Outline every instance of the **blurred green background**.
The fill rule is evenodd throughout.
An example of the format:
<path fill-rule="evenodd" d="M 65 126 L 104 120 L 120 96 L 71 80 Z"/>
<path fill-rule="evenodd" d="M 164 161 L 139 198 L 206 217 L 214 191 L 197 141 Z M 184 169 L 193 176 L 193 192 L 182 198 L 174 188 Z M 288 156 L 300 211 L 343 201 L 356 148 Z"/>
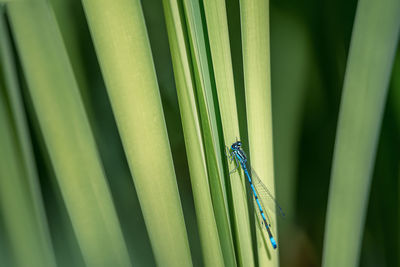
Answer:
<path fill-rule="evenodd" d="M 280 0 L 270 0 L 272 91 L 275 163 L 276 171 L 276 195 L 289 216 L 279 227 L 291 227 L 281 238 L 282 249 L 280 253 L 282 266 L 320 266 L 322 261 L 324 232 L 332 161 L 340 102 L 352 30 L 357 4 L 356 0 L 306 0 L 302 1 Z M 100 70 L 84 13 L 80 1 L 51 0 L 74 68 L 100 153 L 130 255 L 135 266 L 154 266 L 155 262 L 135 191 Z M 400 123 L 400 52 L 398 48 L 393 71 L 379 139 L 361 253 L 360 266 L 400 266 L 399 255 L 399 233 Z M 160 90 L 189 240 L 194 266 L 202 266 L 202 260 L 187 161 L 162 3 L 156 0 L 147 0 L 142 3 Z M 83 263 L 64 204 L 37 127 L 37 123 L 27 92 L 23 89 L 23 94 L 45 207 L 57 257 L 68 266 L 79 266 Z M 238 108 L 242 138 L 247 144 L 243 80 L 239 5 L 238 1 L 226 0 Z M 0 217 L 0 259 L 6 260 L 8 256 L 3 223 Z M 290 190 L 280 191 L 284 182 L 290 182 Z M 24 75 L 18 62 L 19 80 L 24 82 Z"/>

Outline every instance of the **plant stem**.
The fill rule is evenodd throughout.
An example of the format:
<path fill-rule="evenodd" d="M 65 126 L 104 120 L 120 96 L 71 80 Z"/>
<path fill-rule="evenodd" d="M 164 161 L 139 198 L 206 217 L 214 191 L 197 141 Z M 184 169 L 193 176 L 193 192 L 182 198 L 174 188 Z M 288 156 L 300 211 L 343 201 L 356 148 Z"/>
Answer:
<path fill-rule="evenodd" d="M 207 46 L 204 35 L 204 30 L 200 4 L 197 0 L 195 1 L 184 0 L 184 5 L 187 28 L 187 32 L 191 51 L 194 79 L 196 86 L 197 100 L 203 135 L 204 144 L 211 191 L 214 209 L 220 240 L 226 266 L 235 266 L 236 263 L 231 226 L 229 218 L 228 205 L 228 201 L 221 154 L 221 145 L 219 141 L 219 133 L 217 123 L 217 114 L 215 109 L 216 101 L 213 96 L 213 89 L 211 79 L 211 74 L 206 47 Z"/>
<path fill-rule="evenodd" d="M 337 131 L 334 156 L 331 175 L 331 181 L 327 214 L 323 261 L 323 266 L 327 267 L 336 266 L 349 267 L 358 265 L 359 256 L 370 187 L 371 178 L 379 133 L 389 80 L 400 29 L 400 1 L 396 0 L 375 1 L 359 0 L 352 36 L 344 83 Z"/>
<path fill-rule="evenodd" d="M 190 65 L 190 51 L 188 51 L 184 34 L 182 20 L 177 1 L 175 0 L 163 1 L 171 53 L 173 64 L 178 98 L 182 120 L 184 135 L 191 179 L 196 212 L 199 227 L 200 237 L 204 258 L 205 266 L 224 266 L 224 261 L 222 254 L 219 237 L 212 204 L 208 178 L 206 162 L 204 152 L 203 142 L 195 96 L 194 82 L 192 77 Z"/>
<path fill-rule="evenodd" d="M 3 215 L 10 228 L 8 232 L 15 246 L 14 254 L 19 262 L 27 258 L 31 259 L 25 263 L 34 266 L 55 266 L 55 260 L 48 230 L 47 221 L 43 205 L 41 193 L 38 182 L 38 178 L 35 165 L 35 160 L 33 155 L 27 123 L 20 93 L 20 89 L 16 72 L 16 68 L 11 47 L 11 42 L 6 27 L 5 17 L 2 10 L 0 10 L 0 63 L 4 76 L 4 81 L 5 89 L 0 87 L 0 98 L 4 98 L 2 104 L 3 108 L 2 113 L 8 115 L 9 120 L 5 117 L 1 120 L 5 124 L 0 128 L 4 128 L 4 137 L 8 142 L 3 151 L 4 156 L 0 158 L 10 161 L 3 170 L 12 170 L 4 175 L 6 184 L 0 186 L 9 192 L 14 192 L 16 196 L 7 199 L 3 199 L 2 203 L 10 203 L 15 200 L 19 205 L 14 207 L 12 212 L 7 206 L 3 210 L 11 213 Z M 26 232 L 26 227 L 24 224 L 28 224 L 32 227 L 31 231 Z M 25 231 L 26 236 L 24 239 L 17 238 Z M 11 132 L 13 138 L 8 139 Z M 11 197 L 8 193 L 3 195 Z M 18 214 L 19 218 L 13 217 Z M 23 222 L 21 225 L 17 220 Z M 32 254 L 28 258 L 27 254 Z"/>
<path fill-rule="evenodd" d="M 229 146 L 240 137 L 238 120 L 232 66 L 226 10 L 225 4 L 225 0 L 207 0 L 203 2 L 206 19 L 212 60 L 222 124 L 225 146 Z M 236 249 L 238 264 L 241 266 L 254 266 L 254 259 L 252 245 L 246 193 L 246 190 L 243 177 L 243 173 L 237 171 L 230 176 L 231 187 L 233 202 L 233 209 Z M 229 163 L 226 157 L 230 170 L 235 167 L 233 163 Z"/>
<path fill-rule="evenodd" d="M 112 200 L 86 114 L 79 94 L 79 90 L 53 13 L 46 1 L 27 1 L 22 3 L 18 2 L 8 4 L 8 13 L 29 89 L 30 94 L 48 152 L 83 256 L 87 266 L 130 266 L 130 261 Z"/>
<path fill-rule="evenodd" d="M 101 0 L 83 0 L 84 7 L 97 54 L 127 159 L 139 199 L 157 264 L 164 266 L 191 266 L 192 264 L 186 230 L 175 175 L 157 81 L 150 47 L 140 2 L 139 0 L 119 0 L 115 1 Z"/>
<path fill-rule="evenodd" d="M 242 1 L 240 3 L 243 58 L 244 77 L 245 85 L 249 145 L 252 167 L 255 169 L 265 185 L 274 193 L 275 192 L 273 146 L 272 117 L 271 94 L 270 56 L 269 25 L 269 1 L 258 0 L 250 1 Z M 265 238 L 268 237 L 264 231 L 257 231 L 258 262 L 262 266 L 278 266 L 279 258 L 276 250 L 272 251 L 268 246 L 270 242 L 264 242 Z M 277 222 L 275 212 L 269 215 L 272 221 L 273 230 L 277 236 Z"/>

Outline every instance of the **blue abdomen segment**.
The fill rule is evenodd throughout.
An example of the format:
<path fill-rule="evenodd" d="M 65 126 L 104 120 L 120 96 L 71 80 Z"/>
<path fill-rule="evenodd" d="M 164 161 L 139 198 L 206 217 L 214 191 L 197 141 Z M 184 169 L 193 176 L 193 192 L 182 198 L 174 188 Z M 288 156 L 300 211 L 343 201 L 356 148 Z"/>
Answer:
<path fill-rule="evenodd" d="M 256 188 L 254 187 L 252 178 L 248 171 L 246 164 L 247 162 L 247 158 L 244 153 L 241 149 L 233 146 L 232 144 L 231 148 L 233 151 L 233 155 L 236 159 L 238 164 L 241 166 L 247 178 L 256 203 L 258 207 L 258 210 L 261 216 L 263 223 L 265 226 L 273 249 L 277 249 L 277 243 L 272 234 L 268 222 L 267 224 L 267 219 L 264 213 L 264 210 L 261 203 L 260 202 L 258 194 Z"/>
<path fill-rule="evenodd" d="M 271 236 L 270 239 L 272 245 L 275 250 L 277 248 L 277 244 L 274 238 L 274 237 Z"/>
<path fill-rule="evenodd" d="M 252 182 L 252 180 L 244 163 L 242 163 L 242 167 L 247 177 L 251 187 L 253 195 L 255 199 L 260 213 L 263 221 L 265 225 L 267 232 L 271 242 L 272 247 L 275 249 L 277 248 L 277 244 L 276 241 L 272 235 L 271 231 L 269 227 L 265 216 L 264 211 L 260 202 L 256 191 Z"/>

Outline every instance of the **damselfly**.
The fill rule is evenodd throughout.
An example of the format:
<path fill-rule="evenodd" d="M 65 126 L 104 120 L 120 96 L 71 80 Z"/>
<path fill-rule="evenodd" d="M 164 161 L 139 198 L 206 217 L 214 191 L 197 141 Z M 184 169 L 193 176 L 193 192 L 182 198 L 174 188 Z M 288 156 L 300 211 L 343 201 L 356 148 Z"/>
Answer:
<path fill-rule="evenodd" d="M 271 220 L 265 208 L 266 207 L 274 209 L 280 216 L 284 217 L 285 215 L 282 209 L 266 186 L 263 183 L 255 172 L 251 167 L 248 162 L 247 157 L 241 147 L 242 143 L 239 141 L 237 141 L 231 145 L 230 149 L 227 148 L 228 152 L 228 156 L 231 162 L 234 160 L 236 161 L 236 168 L 230 172 L 230 174 L 236 171 L 240 166 L 245 174 L 248 180 L 254 200 L 255 206 L 257 206 L 259 216 L 257 216 L 261 221 L 261 225 L 264 225 L 273 248 L 276 249 L 277 245 L 276 241 L 273 235 L 271 227 Z"/>

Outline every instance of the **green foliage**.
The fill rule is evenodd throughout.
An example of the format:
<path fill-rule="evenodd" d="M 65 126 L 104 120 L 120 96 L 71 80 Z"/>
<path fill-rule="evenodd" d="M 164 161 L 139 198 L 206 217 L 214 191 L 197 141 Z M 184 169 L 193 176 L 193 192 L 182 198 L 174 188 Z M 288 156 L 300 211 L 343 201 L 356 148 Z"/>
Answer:
<path fill-rule="evenodd" d="M 85 261 L 88 266 L 103 266 L 112 265 L 125 266 L 129 265 L 129 258 L 112 200 L 88 121 L 80 97 L 77 85 L 52 11 L 46 3 L 37 2 L 33 3 L 13 3 L 8 5 L 8 12 L 13 32 L 26 77 L 30 95 L 50 159 L 81 250 Z"/>
<path fill-rule="evenodd" d="M 211 67 L 208 60 L 207 43 L 204 35 L 205 31 L 201 14 L 200 4 L 196 1 L 184 1 L 185 13 L 189 43 L 193 67 L 194 78 L 196 87 L 197 99 L 206 157 L 207 166 L 209 175 L 210 189 L 213 201 L 213 205 L 224 258 L 226 266 L 234 266 L 237 264 L 234 252 L 231 224 L 229 219 L 228 204 L 221 152 L 221 144 L 219 140 L 220 135 L 217 124 L 216 101 L 213 95 L 214 88 L 212 84 L 211 75 Z"/>
<path fill-rule="evenodd" d="M 225 2 L 221 0 L 214 1 L 206 0 L 204 3 L 204 9 L 207 26 L 210 45 L 210 49 L 217 93 L 222 126 L 223 137 L 224 143 L 222 147 L 231 145 L 236 139 L 240 139 L 238 119 L 237 114 L 234 79 L 231 58 Z M 232 204 L 233 221 L 235 233 L 234 235 L 235 241 L 238 265 L 241 266 L 254 266 L 254 262 L 248 213 L 248 208 L 243 173 L 236 172 L 229 176 L 231 194 L 233 199 Z M 228 163 L 229 170 L 231 170 L 236 166 L 232 163 Z"/>
<path fill-rule="evenodd" d="M 1 80 L 0 89 L 0 145 L 1 149 L 0 162 L 0 204 L 0 210 L 4 218 L 4 226 L 7 232 L 12 250 L 17 254 L 26 256 L 14 259 L 17 266 L 55 266 L 55 260 L 50 241 L 46 217 L 44 213 L 41 192 L 38 186 L 38 179 L 31 146 L 23 107 L 19 90 L 15 64 L 12 57 L 11 43 L 7 33 L 5 19 L 1 12 L 0 23 L 0 58 L 4 75 Z M 8 255 L 3 255 L 0 264 L 8 265 L 7 261 Z"/>
<path fill-rule="evenodd" d="M 181 114 L 186 147 L 192 185 L 193 194 L 197 216 L 202 219 L 198 221 L 200 238 L 204 257 L 204 264 L 207 266 L 224 266 L 224 262 L 212 203 L 209 185 L 203 142 L 200 125 L 199 114 L 197 109 L 194 86 L 190 65 L 189 56 L 183 30 L 182 18 L 177 1 L 164 1 L 164 8 L 166 16 L 166 22 L 169 34 L 172 59 L 174 66 L 174 70 L 179 103 Z"/>
<path fill-rule="evenodd" d="M 400 260 L 397 255 L 399 230 L 398 194 L 400 127 L 399 58 L 393 70 L 389 106 L 385 109 L 386 96 L 400 30 L 400 3 L 395 0 L 374 1 L 359 0 L 328 2 L 322 7 L 318 0 L 294 1 L 225 0 L 0 0 L 1 15 L 0 26 L 0 266 L 320 266 L 333 266 L 382 265 L 397 266 Z M 226 157 L 225 149 L 238 139 L 242 139 L 249 161 L 262 180 L 275 195 L 287 214 L 284 220 L 277 220 L 272 207 L 265 207 L 279 248 L 273 249 L 255 211 L 246 179 L 242 171 L 228 172 L 238 166 Z M 375 176 L 370 206 L 368 202 L 374 172 Z M 374 170 L 375 154 L 379 159 Z M 382 123 L 382 138 L 378 143 Z"/>
<path fill-rule="evenodd" d="M 191 266 L 191 260 L 186 231 L 167 134 L 157 81 L 140 2 L 124 0 L 114 2 L 85 0 L 83 2 L 102 71 L 125 152 L 137 192 L 140 203 L 156 260 L 159 265 L 172 266 Z"/>
<path fill-rule="evenodd" d="M 386 1 L 378 3 L 371 1 L 361 0 L 358 5 L 349 54 L 341 102 L 333 162 L 325 237 L 323 266 L 357 266 L 367 206 L 378 136 L 393 62 L 400 30 L 400 1 Z"/>
<path fill-rule="evenodd" d="M 252 167 L 257 170 L 257 173 L 272 192 L 275 192 L 274 170 L 273 147 L 272 114 L 270 62 L 270 45 L 269 22 L 269 1 L 264 1 L 240 1 L 242 39 L 243 53 L 243 66 L 245 86 L 249 147 L 249 151 Z M 269 247 L 269 241 L 265 231 L 257 231 L 257 238 L 258 258 L 260 266 L 278 266 L 278 255 L 276 251 L 271 251 Z M 277 220 L 273 213 L 270 217 L 274 226 L 273 230 L 277 233 Z M 275 238 L 279 240 L 277 235 L 275 233 Z M 259 23 L 262 21 L 266 23 Z"/>

